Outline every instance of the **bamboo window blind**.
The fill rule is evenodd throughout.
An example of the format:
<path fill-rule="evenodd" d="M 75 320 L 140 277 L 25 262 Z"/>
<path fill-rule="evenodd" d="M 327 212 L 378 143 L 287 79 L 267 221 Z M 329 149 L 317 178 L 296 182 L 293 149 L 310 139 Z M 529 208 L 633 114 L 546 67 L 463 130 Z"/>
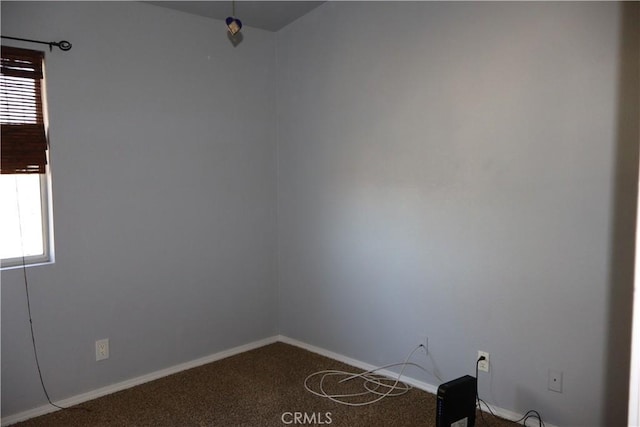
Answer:
<path fill-rule="evenodd" d="M 46 172 L 47 156 L 47 140 L 43 114 L 42 95 L 43 63 L 44 52 L 12 47 L 2 46 L 1 51 L 0 76 L 0 116 L 1 138 L 1 160 L 0 173 L 5 174 L 42 174 Z"/>

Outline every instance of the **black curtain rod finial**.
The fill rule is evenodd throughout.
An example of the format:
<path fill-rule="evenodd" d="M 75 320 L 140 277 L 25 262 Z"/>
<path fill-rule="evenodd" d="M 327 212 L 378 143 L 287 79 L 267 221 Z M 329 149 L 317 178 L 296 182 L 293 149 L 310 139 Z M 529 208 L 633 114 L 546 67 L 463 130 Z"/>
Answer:
<path fill-rule="evenodd" d="M 63 51 L 68 51 L 72 48 L 72 44 L 69 42 L 65 40 L 61 40 L 61 41 L 57 43 L 57 47 L 58 47 Z"/>

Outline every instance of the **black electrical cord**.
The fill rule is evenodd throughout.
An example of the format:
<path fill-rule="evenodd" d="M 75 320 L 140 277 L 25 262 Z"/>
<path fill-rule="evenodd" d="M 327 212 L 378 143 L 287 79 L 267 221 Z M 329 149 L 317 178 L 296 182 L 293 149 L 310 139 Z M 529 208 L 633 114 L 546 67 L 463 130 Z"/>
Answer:
<path fill-rule="evenodd" d="M 62 410 L 67 409 L 67 407 L 63 407 L 53 403 L 50 398 L 44 382 L 38 357 L 37 349 L 33 326 L 33 322 L 31 312 L 28 284 L 25 259 L 23 254 L 22 259 L 22 265 L 25 289 L 30 329 L 34 355 L 40 382 L 44 393 L 49 404 L 57 408 Z"/>
<path fill-rule="evenodd" d="M 537 419 L 539 427 L 544 427 L 545 425 L 538 411 L 534 410 L 529 410 L 524 416 L 513 422 L 515 423 L 519 423 L 520 421 L 524 421 L 522 425 L 526 426 L 526 423 L 529 418 Z"/>
<path fill-rule="evenodd" d="M 485 425 L 487 424 L 485 420 L 484 420 L 482 408 L 482 402 L 486 406 L 490 413 L 495 417 L 497 417 L 493 412 L 489 405 L 481 399 L 479 398 L 478 385 L 478 375 L 479 365 L 480 361 L 486 360 L 484 356 L 480 356 L 476 362 L 476 394 L 477 406 L 480 412 L 480 416 L 482 420 L 482 421 Z"/>
<path fill-rule="evenodd" d="M 17 206 L 18 225 L 21 245 L 22 247 L 22 266 L 23 278 L 25 289 L 27 308 L 33 352 L 40 381 L 43 391 L 49 404 L 59 409 L 65 409 L 67 408 L 54 404 L 51 400 L 45 385 L 43 378 L 39 361 L 35 337 L 30 302 L 29 289 L 23 243 L 23 234 L 20 208 L 18 182 L 16 178 L 15 183 Z"/>
<path fill-rule="evenodd" d="M 23 279 L 25 287 L 25 291 L 31 338 L 34 356 L 41 386 L 47 400 L 50 405 L 61 410 L 70 409 L 78 409 L 87 411 L 91 411 L 87 408 L 81 407 L 75 407 L 71 408 L 58 405 L 52 402 L 45 385 L 39 361 L 35 337 L 30 302 L 29 290 L 25 257 L 24 252 L 24 248 L 22 248 L 22 263 Z M 22 224 L 21 220 L 19 198 L 15 197 L 18 201 L 17 206 L 18 221 L 19 227 L 20 241 L 22 246 L 23 239 Z M 16 179 L 16 195 L 18 195 L 18 184 Z"/>
<path fill-rule="evenodd" d="M 19 198 L 19 193 L 18 182 L 16 178 L 15 183 L 17 207 L 18 225 L 21 245 L 22 259 L 22 266 L 23 278 L 25 289 L 27 308 L 30 330 L 31 338 L 35 360 L 40 382 L 44 393 L 49 404 L 59 409 L 67 409 L 53 403 L 50 398 L 44 382 L 38 357 L 31 310 L 26 264 L 23 243 L 23 234 L 21 216 Z"/>
<path fill-rule="evenodd" d="M 480 356 L 476 362 L 476 394 L 477 406 L 480 412 L 480 417 L 485 425 L 488 425 L 483 416 L 482 405 L 483 403 L 494 418 L 499 418 L 492 410 L 491 408 L 484 400 L 480 399 L 478 389 L 478 372 L 479 362 L 485 360 L 485 356 Z M 519 419 L 514 421 L 507 420 L 515 424 L 519 424 L 522 420 L 525 427 L 526 423 L 529 418 L 537 419 L 539 427 L 546 427 L 539 412 L 535 410 L 529 410 Z"/>

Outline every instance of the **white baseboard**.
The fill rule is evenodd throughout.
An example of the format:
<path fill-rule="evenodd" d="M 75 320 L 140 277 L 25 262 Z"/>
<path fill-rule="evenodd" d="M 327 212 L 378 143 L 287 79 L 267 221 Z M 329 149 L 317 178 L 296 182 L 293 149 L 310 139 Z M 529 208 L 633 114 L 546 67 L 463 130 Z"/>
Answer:
<path fill-rule="evenodd" d="M 278 335 L 236 347 L 194 360 L 176 365 L 141 376 L 97 389 L 55 402 L 59 406 L 67 407 L 75 405 L 139 385 L 183 371 L 277 342 L 283 342 L 344 363 L 367 371 L 378 368 L 376 366 L 329 351 L 282 335 Z M 0 422 L 1 427 L 8 426 L 32 418 L 60 410 L 48 404 L 2 418 Z M 402 381 L 415 387 L 433 394 L 437 393 L 438 386 L 414 379 L 403 375 Z M 522 414 L 520 414 L 491 405 L 495 414 L 503 418 L 514 421 L 522 418 Z M 380 374 L 396 378 L 397 373 L 385 369 L 378 371 Z M 546 427 L 557 427 L 551 424 L 545 422 Z"/>
<path fill-rule="evenodd" d="M 377 367 L 361 361 L 347 357 L 337 353 L 318 347 L 281 335 L 279 335 L 277 340 L 281 342 L 295 346 L 312 352 L 344 363 L 361 369 L 365 371 L 376 369 Z M 414 379 L 410 377 L 404 376 L 400 379 L 405 383 L 433 394 L 437 394 L 437 390 L 438 386 Z M 491 408 L 494 414 L 502 418 L 513 421 L 520 420 L 524 415 L 498 407 L 492 404 Z M 380 374 L 394 378 L 399 375 L 395 372 L 386 369 L 378 371 Z M 552 424 L 545 422 L 546 427 L 557 427 Z M 487 413 L 487 409 L 483 406 L 482 410 Z"/>
<path fill-rule="evenodd" d="M 226 350 L 194 360 L 176 365 L 131 379 L 127 380 L 84 393 L 62 400 L 53 402 L 64 407 L 72 406 L 145 383 L 222 359 L 277 342 L 278 336 L 274 336 Z M 0 425 L 4 427 L 22 421 L 39 416 L 58 411 L 59 409 L 47 404 L 42 406 L 5 417 L 0 420 Z"/>

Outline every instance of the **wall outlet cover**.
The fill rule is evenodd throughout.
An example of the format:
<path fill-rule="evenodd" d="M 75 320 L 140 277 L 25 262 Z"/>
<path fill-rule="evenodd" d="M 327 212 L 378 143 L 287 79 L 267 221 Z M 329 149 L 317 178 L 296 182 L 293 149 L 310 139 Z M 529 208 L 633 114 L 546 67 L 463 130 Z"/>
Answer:
<path fill-rule="evenodd" d="M 549 370 L 548 381 L 548 389 L 555 392 L 562 393 L 563 379 L 563 374 L 561 371 Z"/>
<path fill-rule="evenodd" d="M 97 340 L 95 343 L 96 361 L 104 360 L 109 358 L 109 338 L 105 339 Z"/>
<path fill-rule="evenodd" d="M 476 360 L 477 360 L 482 356 L 484 356 L 485 360 L 479 361 L 478 364 L 478 370 L 481 371 L 485 372 L 489 372 L 490 364 L 489 353 L 487 352 L 482 351 L 478 351 L 478 355 Z"/>

